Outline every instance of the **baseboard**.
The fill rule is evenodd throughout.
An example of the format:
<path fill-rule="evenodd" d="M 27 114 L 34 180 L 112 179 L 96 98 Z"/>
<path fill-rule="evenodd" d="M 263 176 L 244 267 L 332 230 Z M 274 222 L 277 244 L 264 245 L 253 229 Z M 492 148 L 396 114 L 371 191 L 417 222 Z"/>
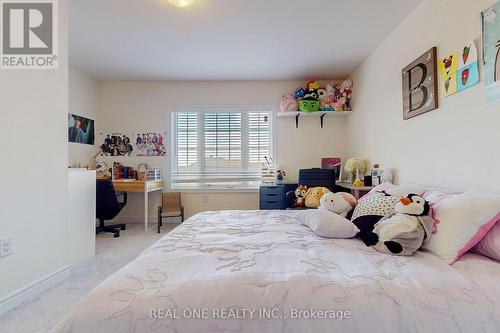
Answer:
<path fill-rule="evenodd" d="M 1 299 L 0 300 L 0 315 L 1 315 L 11 310 L 24 303 L 28 302 L 32 300 L 41 293 L 51 288 L 66 279 L 70 274 L 71 266 L 65 266 L 57 271 L 50 274 L 37 281 L 34 282 L 29 285 L 14 292 Z"/>

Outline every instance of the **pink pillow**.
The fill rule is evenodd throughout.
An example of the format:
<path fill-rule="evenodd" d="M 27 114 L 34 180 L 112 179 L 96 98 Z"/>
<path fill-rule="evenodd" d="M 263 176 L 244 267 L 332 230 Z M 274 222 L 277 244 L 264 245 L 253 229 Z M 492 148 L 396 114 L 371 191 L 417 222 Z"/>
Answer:
<path fill-rule="evenodd" d="M 496 260 L 500 260 L 500 224 L 498 221 L 491 231 L 489 231 L 486 235 L 473 249 L 476 252 L 489 257 Z"/>
<path fill-rule="evenodd" d="M 500 218 L 500 194 L 470 190 L 460 194 L 445 193 L 433 191 L 426 192 L 424 196 L 430 203 L 432 208 L 432 216 L 436 223 L 431 239 L 421 247 L 452 264 L 468 251 L 478 244 L 495 225 Z"/>

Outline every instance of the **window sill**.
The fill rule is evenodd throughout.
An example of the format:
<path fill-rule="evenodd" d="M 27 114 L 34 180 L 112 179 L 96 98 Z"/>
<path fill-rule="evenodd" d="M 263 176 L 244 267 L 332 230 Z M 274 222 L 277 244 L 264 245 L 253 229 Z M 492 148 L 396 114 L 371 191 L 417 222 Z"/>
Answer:
<path fill-rule="evenodd" d="M 185 193 L 259 193 L 260 183 L 225 185 L 222 184 L 218 185 L 215 184 L 211 185 L 196 183 L 186 183 L 182 184 L 171 184 L 171 190 L 180 192 Z"/>

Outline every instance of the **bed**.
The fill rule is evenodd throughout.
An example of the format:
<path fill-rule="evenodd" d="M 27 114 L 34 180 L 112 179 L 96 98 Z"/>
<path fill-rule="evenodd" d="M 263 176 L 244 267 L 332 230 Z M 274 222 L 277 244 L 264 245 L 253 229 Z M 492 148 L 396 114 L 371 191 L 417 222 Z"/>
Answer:
<path fill-rule="evenodd" d="M 500 264 L 479 255 L 467 254 L 452 267 L 430 253 L 420 252 L 411 257 L 398 257 L 378 253 L 356 239 L 338 240 L 325 239 L 317 236 L 296 220 L 294 211 L 221 211 L 201 213 L 189 219 L 142 253 L 138 258 L 111 276 L 72 308 L 53 332 L 93 333 L 144 332 L 253 332 L 258 333 L 273 332 L 500 332 Z"/>

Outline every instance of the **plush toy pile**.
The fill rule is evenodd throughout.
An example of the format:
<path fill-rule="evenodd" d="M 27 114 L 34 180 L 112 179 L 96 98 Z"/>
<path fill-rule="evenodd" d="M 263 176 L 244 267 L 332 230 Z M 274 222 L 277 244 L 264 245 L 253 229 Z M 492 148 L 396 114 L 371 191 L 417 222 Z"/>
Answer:
<path fill-rule="evenodd" d="M 353 84 L 352 80 L 348 80 L 338 83 L 330 82 L 322 89 L 316 81 L 310 81 L 305 89 L 301 87 L 296 90 L 294 94 L 286 95 L 282 97 L 280 106 L 281 112 L 299 111 L 304 112 L 329 111 L 334 111 L 338 112 L 345 111 L 351 111 L 350 102 Z"/>
<path fill-rule="evenodd" d="M 409 256 L 416 252 L 432 235 L 434 221 L 429 215 L 430 207 L 429 202 L 419 195 L 413 193 L 409 194 L 389 194 L 384 191 L 371 193 L 357 203 L 356 199 L 349 193 L 332 193 L 327 188 L 321 187 L 307 188 L 306 186 L 300 185 L 295 192 L 296 198 L 295 207 L 319 208 L 319 210 L 305 210 L 297 218 L 314 232 L 323 237 L 332 238 L 342 238 L 341 235 L 347 235 L 339 230 L 349 231 L 356 230 L 356 236 L 368 246 L 372 247 L 376 250 L 383 253 L 402 256 Z"/>
<path fill-rule="evenodd" d="M 360 231 L 356 236 L 360 239 L 368 246 L 373 246 L 375 250 L 384 253 L 396 255 L 407 256 L 411 255 L 419 249 L 423 243 L 429 240 L 432 234 L 432 228 L 434 223 L 433 219 L 429 216 L 429 203 L 423 198 L 416 194 L 409 194 L 404 197 L 393 196 L 384 192 L 376 192 L 371 194 L 364 200 L 356 206 L 351 219 Z"/>

